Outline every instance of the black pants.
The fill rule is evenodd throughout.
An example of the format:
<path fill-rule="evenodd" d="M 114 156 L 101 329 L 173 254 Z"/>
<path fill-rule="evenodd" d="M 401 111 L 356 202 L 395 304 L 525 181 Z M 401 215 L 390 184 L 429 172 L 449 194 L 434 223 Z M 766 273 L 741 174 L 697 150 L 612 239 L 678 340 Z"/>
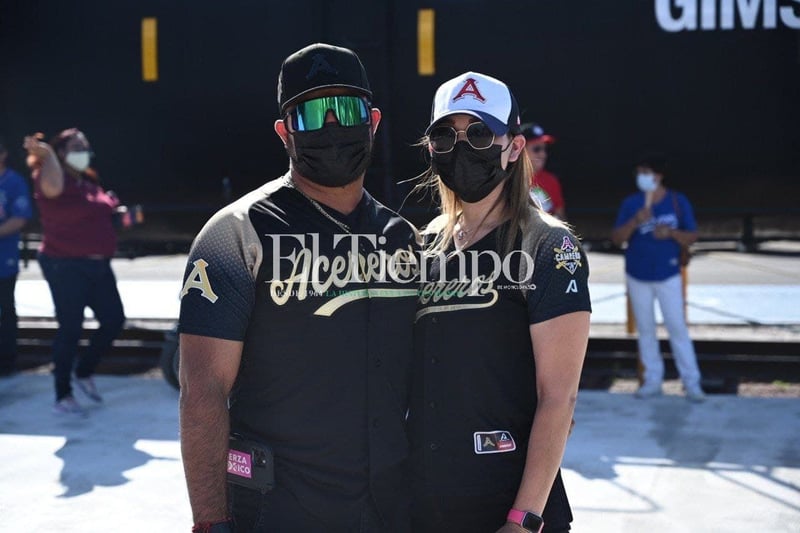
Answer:
<path fill-rule="evenodd" d="M 14 292 L 17 279 L 17 275 L 15 274 L 5 278 L 0 278 L 0 374 L 9 373 L 15 371 L 17 352 L 16 346 L 17 336 L 18 320 L 15 308 Z"/>
<path fill-rule="evenodd" d="M 100 360 L 122 329 L 125 319 L 121 300 L 109 259 L 65 258 L 53 258 L 40 253 L 39 264 L 51 290 L 59 327 L 53 343 L 54 374 L 57 401 L 71 394 L 71 375 L 74 369 L 76 377 L 88 377 L 93 374 Z M 90 340 L 90 344 L 81 357 L 77 357 L 78 345 L 82 332 L 85 307 L 90 307 L 100 325 Z"/>
<path fill-rule="evenodd" d="M 404 533 L 408 531 L 408 524 L 384 524 L 371 501 L 365 501 L 360 511 L 352 516 L 348 523 L 332 523 L 324 517 L 314 516 L 288 491 L 278 486 L 266 494 L 229 484 L 228 486 L 231 514 L 234 520 L 236 533 L 314 533 L 318 532 L 333 533 Z"/>

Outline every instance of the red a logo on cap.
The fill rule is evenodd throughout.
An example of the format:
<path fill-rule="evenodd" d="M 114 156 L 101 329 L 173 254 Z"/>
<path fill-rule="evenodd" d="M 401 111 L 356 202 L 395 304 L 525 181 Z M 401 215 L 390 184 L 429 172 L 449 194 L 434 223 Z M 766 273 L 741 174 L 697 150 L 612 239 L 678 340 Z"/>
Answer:
<path fill-rule="evenodd" d="M 464 84 L 452 100 L 454 102 L 467 95 L 471 95 L 476 99 L 483 103 L 486 100 L 477 88 L 477 84 L 475 78 L 467 78 Z"/>

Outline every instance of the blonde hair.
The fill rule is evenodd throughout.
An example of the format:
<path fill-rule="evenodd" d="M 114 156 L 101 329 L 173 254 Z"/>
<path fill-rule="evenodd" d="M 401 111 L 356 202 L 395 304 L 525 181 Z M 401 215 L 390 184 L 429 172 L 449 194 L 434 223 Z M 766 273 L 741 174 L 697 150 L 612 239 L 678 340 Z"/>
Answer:
<path fill-rule="evenodd" d="M 509 225 L 500 227 L 498 238 L 502 248 L 497 251 L 506 254 L 514 249 L 517 231 L 533 218 L 532 213 L 536 212 L 550 224 L 561 224 L 556 219 L 545 212 L 530 197 L 530 177 L 533 172 L 532 163 L 526 150 L 523 149 L 517 160 L 508 164 L 506 170 L 509 174 L 503 185 L 502 191 L 495 204 L 487 211 L 486 215 L 500 203 L 505 218 L 510 221 Z M 439 176 L 430 167 L 418 177 L 419 183 L 414 187 L 413 192 L 422 192 L 431 191 L 433 198 L 439 202 L 441 215 L 432 220 L 423 231 L 423 236 L 435 235 L 425 246 L 425 254 L 436 255 L 445 253 L 453 240 L 455 226 L 462 210 L 461 202 L 454 192 L 445 185 Z M 423 137 L 418 144 L 427 148 L 430 139 Z"/>

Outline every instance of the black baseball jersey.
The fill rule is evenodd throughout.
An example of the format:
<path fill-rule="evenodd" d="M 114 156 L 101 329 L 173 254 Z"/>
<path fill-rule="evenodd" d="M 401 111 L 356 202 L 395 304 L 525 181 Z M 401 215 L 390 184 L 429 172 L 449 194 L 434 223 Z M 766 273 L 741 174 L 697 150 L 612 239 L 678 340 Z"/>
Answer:
<path fill-rule="evenodd" d="M 296 189 L 287 175 L 255 190 L 214 215 L 197 237 L 190 252 L 181 304 L 179 332 L 244 342 L 242 360 L 230 400 L 231 430 L 271 445 L 275 453 L 276 483 L 289 490 L 310 513 L 320 517 L 320 525 L 350 521 L 371 494 L 383 516 L 391 516 L 401 490 L 408 449 L 405 427 L 412 348 L 412 333 L 418 282 L 418 246 L 414 228 L 365 193 L 355 211 L 346 217 L 307 198 Z"/>
<path fill-rule="evenodd" d="M 490 495 L 507 494 L 511 501 L 498 506 L 503 514 L 511 507 L 522 476 L 531 427 L 537 403 L 536 372 L 529 326 L 571 312 L 591 310 L 588 286 L 588 265 L 578 240 L 563 225 L 552 223 L 540 228 L 540 237 L 534 242 L 524 242 L 520 231 L 514 251 L 503 256 L 497 229 L 442 264 L 443 255 L 426 262 L 416 317 L 414 379 L 409 423 L 415 489 L 420 499 L 440 508 L 454 508 L 454 501 L 473 502 L 479 509 Z M 567 525 L 572 518 L 559 475 L 552 490 L 544 518 L 549 526 Z M 498 528 L 505 520 L 504 514 L 495 522 Z M 524 273 L 520 270 L 520 261 L 526 261 Z M 547 223 L 537 218 L 536 224 Z M 529 248 L 521 249 L 523 241 Z"/>

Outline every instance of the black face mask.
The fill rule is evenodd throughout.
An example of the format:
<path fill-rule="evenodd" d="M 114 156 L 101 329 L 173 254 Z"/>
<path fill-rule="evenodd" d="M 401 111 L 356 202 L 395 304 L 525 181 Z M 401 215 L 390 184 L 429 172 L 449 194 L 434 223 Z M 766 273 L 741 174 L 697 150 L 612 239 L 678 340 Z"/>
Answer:
<path fill-rule="evenodd" d="M 442 180 L 447 187 L 454 191 L 461 200 L 468 203 L 475 203 L 486 197 L 495 187 L 509 176 L 508 172 L 501 167 L 501 154 L 503 150 L 496 144 L 487 149 L 481 150 L 475 150 L 465 142 L 457 142 L 453 150 L 447 153 L 432 153 L 432 169 Z"/>
<path fill-rule="evenodd" d="M 295 169 L 304 177 L 320 185 L 328 187 L 342 187 L 354 181 L 368 168 L 371 157 L 371 124 L 357 126 L 345 127 L 332 123 L 317 130 L 292 133 L 294 153 L 290 150 L 290 155 Z"/>

